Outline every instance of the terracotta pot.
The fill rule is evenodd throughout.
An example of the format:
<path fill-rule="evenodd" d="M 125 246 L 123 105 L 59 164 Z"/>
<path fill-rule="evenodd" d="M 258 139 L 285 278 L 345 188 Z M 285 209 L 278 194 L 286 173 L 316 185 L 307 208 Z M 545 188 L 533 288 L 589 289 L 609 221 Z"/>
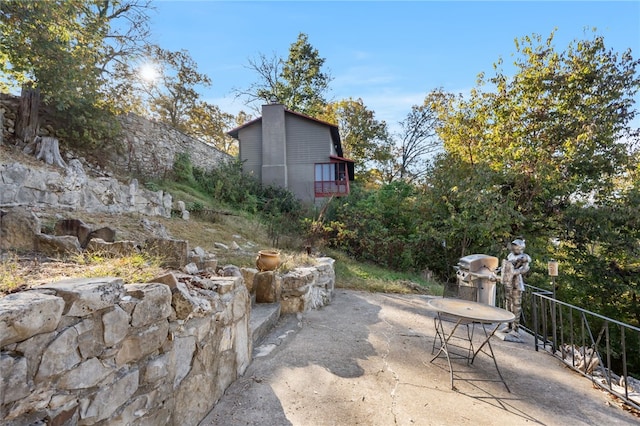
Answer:
<path fill-rule="evenodd" d="M 266 271 L 272 271 L 276 269 L 280 264 L 280 253 L 276 251 L 272 250 L 260 250 L 256 259 L 256 266 L 261 272 Z"/>

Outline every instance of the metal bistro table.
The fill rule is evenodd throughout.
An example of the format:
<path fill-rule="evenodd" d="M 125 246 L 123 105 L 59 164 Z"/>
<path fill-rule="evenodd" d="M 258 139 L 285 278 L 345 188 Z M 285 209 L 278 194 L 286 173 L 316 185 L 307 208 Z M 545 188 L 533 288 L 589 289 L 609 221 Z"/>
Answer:
<path fill-rule="evenodd" d="M 493 361 L 501 381 L 509 392 L 511 392 L 500 371 L 490 341 L 501 323 L 512 322 L 515 318 L 514 314 L 504 309 L 468 300 L 445 298 L 435 298 L 429 300 L 428 304 L 437 312 L 434 322 L 436 330 L 436 338 L 440 339 L 440 348 L 431 361 L 432 362 L 443 352 L 446 356 L 450 372 L 451 386 L 455 391 L 453 372 L 451 361 L 450 342 L 456 331 L 461 325 L 467 327 L 466 337 L 455 336 L 468 342 L 467 354 L 463 356 L 459 354 L 457 355 L 467 360 L 467 364 L 472 364 L 478 354 L 487 345 L 489 352 L 483 350 Z M 478 348 L 474 350 L 473 343 L 473 332 L 476 325 L 480 325 L 484 333 L 483 341 Z M 456 323 L 447 335 L 443 322 L 448 320 Z M 488 330 L 485 326 L 491 324 L 496 324 Z M 434 339 L 433 354 L 436 344 Z"/>

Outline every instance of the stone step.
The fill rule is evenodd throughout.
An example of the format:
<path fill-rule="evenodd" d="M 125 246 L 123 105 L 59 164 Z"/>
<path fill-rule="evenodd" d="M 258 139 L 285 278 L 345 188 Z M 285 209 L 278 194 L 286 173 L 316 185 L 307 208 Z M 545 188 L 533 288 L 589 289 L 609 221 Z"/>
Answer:
<path fill-rule="evenodd" d="M 253 347 L 256 347 L 276 324 L 280 316 L 281 307 L 279 302 L 275 303 L 260 303 L 252 305 L 250 321 L 250 325 Z"/>

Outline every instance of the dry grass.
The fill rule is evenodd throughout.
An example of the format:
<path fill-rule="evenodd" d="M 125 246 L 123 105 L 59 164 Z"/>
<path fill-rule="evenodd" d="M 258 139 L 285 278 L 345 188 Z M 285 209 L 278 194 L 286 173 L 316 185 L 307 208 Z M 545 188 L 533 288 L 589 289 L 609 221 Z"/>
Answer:
<path fill-rule="evenodd" d="M 178 218 L 147 217 L 140 215 L 126 215 L 91 214 L 62 211 L 49 211 L 42 219 L 43 232 L 51 232 L 57 220 L 61 218 L 81 219 L 93 229 L 108 226 L 116 229 L 116 239 L 143 242 L 151 235 L 141 224 L 142 218 L 161 224 L 172 238 L 189 241 L 190 248 L 200 247 L 216 256 L 220 266 L 231 264 L 241 267 L 254 267 L 258 250 L 272 249 L 264 224 L 240 212 L 221 212 L 210 214 L 203 218 L 193 215 L 189 221 Z M 0 295 L 68 278 L 104 276 L 117 276 L 129 283 L 146 281 L 161 271 L 156 260 L 137 255 L 115 259 L 97 255 L 80 255 L 55 259 L 45 258 L 36 254 L 23 254 L 3 253 L 0 257 Z M 394 274 L 381 268 L 356 262 L 338 252 L 329 252 L 328 255 L 336 259 L 336 287 L 370 291 L 393 292 L 414 292 L 415 287 L 425 288 L 427 292 L 438 294 L 442 287 L 434 283 L 427 283 L 407 274 Z M 303 253 L 303 241 L 284 237 L 279 240 L 282 262 L 278 271 L 285 272 L 299 266 L 313 266 L 316 260 Z M 41 162 L 0 144 L 0 159 L 9 162 L 16 161 L 35 167 L 48 167 Z M 220 243 L 229 246 L 235 243 L 241 248 L 228 250 L 215 243 Z"/>
<path fill-rule="evenodd" d="M 53 259 L 31 254 L 18 254 L 5 253 L 0 259 L 0 295 L 69 278 L 111 276 L 122 278 L 127 283 L 144 282 L 164 272 L 158 260 L 141 255 L 112 258 L 98 253 L 70 256 Z M 191 249 L 198 246 L 215 255 L 220 266 L 231 264 L 240 267 L 255 267 L 257 251 L 271 248 L 263 225 L 240 214 L 236 215 L 218 215 L 207 220 L 196 218 L 186 221 L 180 218 L 145 218 L 162 224 L 172 238 L 187 240 Z M 327 255 L 336 259 L 336 287 L 376 292 L 399 293 L 421 293 L 441 294 L 442 286 L 422 280 L 412 275 L 395 273 L 372 265 L 356 262 L 339 252 L 328 251 Z M 65 217 L 81 219 L 92 228 L 110 226 L 116 228 L 116 239 L 144 242 L 150 233 L 141 226 L 141 215 L 118 215 L 116 221 L 112 215 L 72 214 L 57 212 Z M 289 248 L 280 249 L 282 263 L 277 270 L 283 273 L 299 266 L 314 266 L 317 262 L 313 256 L 309 256 L 293 243 L 289 243 Z M 43 220 L 43 227 L 52 229 L 57 217 L 51 212 L 51 217 Z M 226 249 L 216 243 L 230 246 L 235 242 L 240 249 Z"/>
<path fill-rule="evenodd" d="M 86 253 L 56 258 L 49 258 L 33 253 L 24 253 L 18 254 L 10 252 L 3 254 L 0 260 L 0 295 L 69 278 L 107 276 L 121 277 L 126 283 L 145 282 L 163 272 L 159 260 L 142 254 L 113 258 L 101 253 Z M 259 225 L 241 216 L 222 215 L 214 222 L 194 218 L 188 221 L 178 218 L 145 218 L 157 222 L 164 226 L 171 238 L 188 240 L 190 248 L 198 246 L 217 256 L 220 265 L 231 264 L 248 267 L 255 266 L 255 259 L 258 250 L 269 247 L 265 245 L 266 235 Z M 42 219 L 42 228 L 51 230 L 58 216 L 80 219 L 94 229 L 104 226 L 116 228 L 116 239 L 143 242 L 151 235 L 141 224 L 142 217 L 137 215 L 118 215 L 116 221 L 112 215 L 94 214 L 72 214 L 61 212 L 51 212 L 49 216 Z M 235 241 L 242 250 L 227 250 L 216 247 L 215 242 L 229 245 Z M 257 238 L 251 240 L 245 237 L 247 234 Z"/>
<path fill-rule="evenodd" d="M 187 221 L 177 218 L 168 219 L 164 218 L 154 219 L 165 226 L 171 236 L 188 241 L 191 248 L 198 246 L 207 251 L 215 253 L 224 259 L 227 255 L 231 257 L 238 256 L 232 252 L 226 253 L 215 247 L 215 243 L 222 243 L 229 246 L 234 241 L 242 247 L 254 245 L 261 248 L 268 248 L 268 238 L 262 225 L 241 215 L 221 215 L 214 216 L 211 221 L 194 217 Z M 257 254 L 258 247 L 253 255 Z"/>
<path fill-rule="evenodd" d="M 281 253 L 281 263 L 277 270 L 283 272 L 287 272 L 292 270 L 297 267 L 310 267 L 319 264 L 316 258 L 305 253 L 299 252 L 301 253 Z"/>
<path fill-rule="evenodd" d="M 140 254 L 114 258 L 103 256 L 95 253 L 90 255 L 78 255 L 64 259 L 52 259 L 33 256 L 19 256 L 12 254 L 4 257 L 0 264 L 0 294 L 9 293 L 58 281 L 65 279 L 82 277 L 87 278 L 94 277 L 111 276 L 121 278 L 127 283 L 146 282 L 165 271 L 160 266 L 159 260 Z"/>
<path fill-rule="evenodd" d="M 120 257 L 113 257 L 97 253 L 80 255 L 74 257 L 75 263 L 81 270 L 82 277 L 92 277 L 115 276 L 123 279 L 125 283 L 140 283 L 147 282 L 165 271 L 161 266 L 161 259 L 143 254 L 136 254 Z"/>
<path fill-rule="evenodd" d="M 0 294 L 17 290 L 27 283 L 26 275 L 23 271 L 20 265 L 18 256 L 14 254 L 10 254 L 6 256 L 3 256 L 0 262 Z"/>

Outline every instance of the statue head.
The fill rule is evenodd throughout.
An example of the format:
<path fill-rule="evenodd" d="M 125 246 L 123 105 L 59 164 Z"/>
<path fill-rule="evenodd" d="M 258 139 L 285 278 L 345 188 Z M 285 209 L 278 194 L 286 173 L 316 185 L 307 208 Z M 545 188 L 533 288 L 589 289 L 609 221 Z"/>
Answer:
<path fill-rule="evenodd" d="M 516 239 L 511 242 L 511 246 L 513 253 L 517 254 L 521 254 L 523 253 L 526 246 L 525 241 L 526 240 L 522 239 L 518 238 L 519 239 Z"/>

